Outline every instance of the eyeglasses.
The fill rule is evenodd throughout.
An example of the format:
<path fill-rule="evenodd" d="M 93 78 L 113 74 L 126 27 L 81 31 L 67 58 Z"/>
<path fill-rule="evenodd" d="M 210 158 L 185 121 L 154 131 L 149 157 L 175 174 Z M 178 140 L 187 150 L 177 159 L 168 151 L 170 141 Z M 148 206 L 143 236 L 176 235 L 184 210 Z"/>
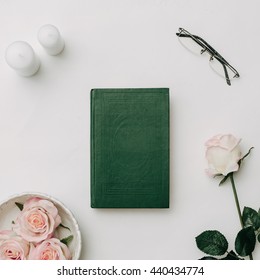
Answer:
<path fill-rule="evenodd" d="M 186 30 L 182 28 L 179 28 L 179 32 L 175 34 L 178 36 L 178 37 L 182 45 L 193 53 L 201 55 L 207 52 L 210 56 L 209 60 L 210 64 L 210 65 L 215 72 L 225 78 L 228 85 L 231 85 L 231 81 L 229 81 L 233 78 L 239 78 L 240 76 L 236 69 L 227 62 L 220 54 L 203 39 L 197 35 L 193 35 Z"/>

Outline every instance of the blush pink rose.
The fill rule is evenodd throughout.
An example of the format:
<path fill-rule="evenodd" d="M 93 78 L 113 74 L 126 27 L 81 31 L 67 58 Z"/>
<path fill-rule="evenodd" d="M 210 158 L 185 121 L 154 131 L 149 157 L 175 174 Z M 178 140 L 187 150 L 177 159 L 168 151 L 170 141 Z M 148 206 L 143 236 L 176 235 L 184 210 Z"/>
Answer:
<path fill-rule="evenodd" d="M 15 222 L 13 229 L 16 233 L 29 242 L 39 243 L 44 240 L 53 236 L 54 230 L 58 227 L 61 222 L 61 218 L 58 213 L 58 211 L 56 207 L 51 201 L 37 197 L 32 197 L 27 200 L 23 205 L 23 209 L 20 213 Z"/>
<path fill-rule="evenodd" d="M 4 230 L 0 231 L 0 259 L 3 260 L 26 260 L 29 253 L 29 243 L 23 239 L 19 236 L 16 235 L 13 231 L 9 230 Z"/>
<path fill-rule="evenodd" d="M 221 175 L 225 176 L 231 172 L 238 171 L 239 167 L 238 161 L 240 160 L 242 156 L 239 144 L 240 144 L 241 139 L 236 139 L 233 135 L 229 134 L 224 135 L 220 134 L 213 137 L 206 142 L 206 158 L 208 162 L 208 167 L 207 172 L 210 176 Z"/>
<path fill-rule="evenodd" d="M 67 260 L 71 259 L 71 254 L 67 246 L 58 239 L 56 238 L 52 238 L 47 240 L 46 240 L 41 243 L 37 244 L 36 246 L 32 245 L 30 251 L 28 259 L 31 260 Z"/>

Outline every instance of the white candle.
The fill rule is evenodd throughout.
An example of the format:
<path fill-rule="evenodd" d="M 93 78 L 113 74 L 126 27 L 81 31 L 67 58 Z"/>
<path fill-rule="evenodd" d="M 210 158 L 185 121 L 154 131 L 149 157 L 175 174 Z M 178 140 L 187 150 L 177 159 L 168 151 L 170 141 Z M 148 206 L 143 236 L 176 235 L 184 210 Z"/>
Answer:
<path fill-rule="evenodd" d="M 39 69 L 40 65 L 40 61 L 36 55 L 33 49 L 27 42 L 21 41 L 15 41 L 11 45 L 10 44 L 6 50 L 5 57 L 7 64 L 12 68 L 19 74 L 22 76 L 31 76 L 35 74 Z"/>
<path fill-rule="evenodd" d="M 59 30 L 54 26 L 49 24 L 42 26 L 39 30 L 38 35 L 38 39 L 40 43 L 45 50 L 49 55 L 56 55 L 62 52 L 65 46 L 64 41 L 60 34 Z"/>

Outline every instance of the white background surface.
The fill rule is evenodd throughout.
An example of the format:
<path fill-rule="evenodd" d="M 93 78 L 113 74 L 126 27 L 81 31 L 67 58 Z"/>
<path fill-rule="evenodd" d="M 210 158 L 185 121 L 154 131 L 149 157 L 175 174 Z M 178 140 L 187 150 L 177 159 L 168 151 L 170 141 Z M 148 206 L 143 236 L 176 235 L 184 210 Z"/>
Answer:
<path fill-rule="evenodd" d="M 4 200 L 15 193 L 32 191 L 47 193 L 61 200 L 74 214 L 79 223 L 83 239 L 82 259 L 196 259 L 204 255 L 196 248 L 195 237 L 205 229 L 218 229 L 226 235 L 230 243 L 229 249 L 233 249 L 234 238 L 240 227 L 230 184 L 218 188 L 219 180 L 208 178 L 205 174 L 204 142 L 217 133 L 231 133 L 242 138 L 242 148 L 245 154 L 251 146 L 256 147 L 235 178 L 241 206 L 245 205 L 257 209 L 260 205 L 259 169 L 260 164 L 259 93 L 260 5 L 258 0 L 239 1 L 235 0 L 171 0 L 37 0 L 0 0 L 0 198 Z M 95 87 L 169 87 L 171 94 L 171 184 L 170 209 L 146 209 L 90 209 L 90 90 Z M 210 69 L 207 58 L 194 56 L 181 46 L 175 34 L 179 27 L 184 27 L 192 33 L 201 36 L 220 52 L 241 73 L 241 78 L 230 87 Z M 6 47 L 15 40 L 23 40 L 30 43 L 41 59 L 41 70 L 32 78 L 20 78 L 5 62 L 4 55 Z M 67 46 L 61 55 L 54 57 L 47 55 L 37 41 L 37 33 L 41 25 L 49 23 L 57 25 Z M 254 254 L 255 258 L 260 259 L 260 246 L 258 245 Z"/>

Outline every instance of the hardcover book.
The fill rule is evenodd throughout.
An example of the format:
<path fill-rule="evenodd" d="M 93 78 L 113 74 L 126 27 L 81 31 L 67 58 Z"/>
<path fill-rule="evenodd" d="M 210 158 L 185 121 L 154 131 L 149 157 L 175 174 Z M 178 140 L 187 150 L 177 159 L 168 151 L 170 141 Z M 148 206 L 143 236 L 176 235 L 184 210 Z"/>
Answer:
<path fill-rule="evenodd" d="M 119 89 L 92 89 L 91 94 L 91 208 L 169 208 L 169 89 L 165 88 Z"/>

